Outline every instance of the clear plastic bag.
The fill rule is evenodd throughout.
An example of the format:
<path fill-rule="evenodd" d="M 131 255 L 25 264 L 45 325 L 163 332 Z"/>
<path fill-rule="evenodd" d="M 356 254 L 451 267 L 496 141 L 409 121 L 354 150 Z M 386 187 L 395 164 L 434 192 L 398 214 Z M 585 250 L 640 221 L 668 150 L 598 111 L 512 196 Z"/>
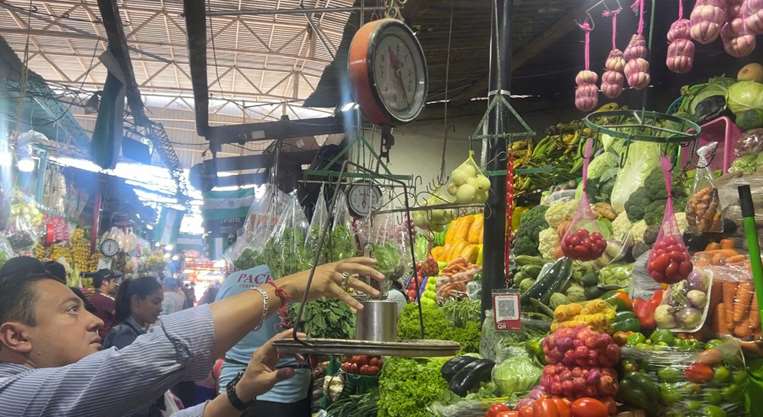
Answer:
<path fill-rule="evenodd" d="M 313 212 L 309 227 L 307 233 L 305 243 L 305 249 L 310 255 L 314 256 L 318 248 L 323 231 L 330 220 L 327 206 L 325 200 L 324 187 L 322 186 L 319 193 Z M 328 236 L 324 241 L 321 253 L 319 260 L 319 264 L 327 262 L 329 257 L 328 254 L 329 253 Z"/>
<path fill-rule="evenodd" d="M 368 255 L 376 259 L 377 261 L 376 269 L 386 277 L 383 282 L 379 284 L 380 290 L 384 296 L 391 287 L 393 281 L 406 277 L 406 271 L 412 270 L 412 265 L 410 265 L 410 256 L 406 250 L 407 239 L 406 228 L 399 217 L 394 214 L 388 214 L 381 216 L 377 216 L 373 225 L 372 237 L 368 246 Z"/>
<path fill-rule="evenodd" d="M 689 198 L 687 203 L 686 212 L 687 221 L 689 226 L 689 231 L 694 234 L 710 233 L 719 233 L 723 231 L 723 225 L 719 194 L 713 180 L 713 175 L 709 163 L 717 146 L 717 142 L 712 142 L 697 150 L 698 160 L 693 189 L 692 194 Z"/>
<path fill-rule="evenodd" d="M 340 193 L 337 198 L 333 212 L 332 227 L 328 242 L 328 261 L 333 262 L 353 257 L 358 254 L 358 249 L 356 237 L 353 228 L 353 220 L 349 210 L 345 193 Z"/>
<path fill-rule="evenodd" d="M 661 162 L 666 184 L 667 200 L 664 215 L 660 227 L 657 239 L 651 251 L 647 264 L 647 270 L 650 276 L 659 283 L 674 284 L 688 277 L 693 268 L 692 262 L 677 225 L 673 209 L 672 192 L 672 165 L 668 157 L 663 157 Z"/>
<path fill-rule="evenodd" d="M 702 328 L 708 315 L 713 287 L 713 273 L 710 269 L 696 268 L 689 275 L 687 279 L 676 284 L 669 286 L 661 303 L 654 312 L 655 320 L 658 328 L 669 329 L 674 332 L 696 332 Z"/>
<path fill-rule="evenodd" d="M 314 253 L 306 250 L 305 245 L 308 223 L 295 193 L 286 196 L 286 200 L 278 204 L 281 215 L 273 233 L 263 251 L 266 263 L 269 267 L 274 278 L 278 278 L 309 269 L 312 265 Z"/>
<path fill-rule="evenodd" d="M 279 219 L 280 202 L 286 200 L 288 196 L 279 191 L 275 186 L 268 184 L 263 193 L 257 193 L 249 209 L 242 233 L 226 252 L 223 257 L 238 270 L 246 270 L 264 263 L 263 250 L 273 233 Z"/>
<path fill-rule="evenodd" d="M 29 253 L 35 244 L 41 238 L 44 233 L 44 216 L 32 199 L 18 192 L 17 192 L 14 197 L 10 210 L 10 215 L 7 234 L 7 238 L 13 249 L 17 254 L 24 254 Z"/>
<path fill-rule="evenodd" d="M 738 158 L 750 154 L 757 154 L 763 151 L 763 128 L 762 128 L 745 131 L 737 140 L 735 144 L 735 156 Z"/>
<path fill-rule="evenodd" d="M 746 264 L 738 266 L 715 266 L 711 267 L 715 274 L 713 289 L 713 294 L 711 298 L 711 321 L 714 332 L 719 336 L 733 336 L 745 341 L 761 337 L 760 317 L 757 299 L 752 281 L 752 276 Z"/>
<path fill-rule="evenodd" d="M 576 212 L 570 225 L 561 240 L 561 248 L 564 255 L 574 260 L 589 261 L 599 258 L 605 251 L 607 243 L 597 219 L 591 208 L 586 190 L 588 165 L 592 154 L 592 140 L 589 139 L 585 146 L 582 183 L 584 184 Z"/>
<path fill-rule="evenodd" d="M 636 370 L 624 376 L 617 399 L 629 406 L 647 410 L 649 416 L 656 417 L 705 416 L 744 416 L 744 395 L 748 382 L 748 378 L 743 356 L 738 342 L 731 340 L 721 340 L 703 348 L 693 347 L 689 344 L 685 347 L 657 346 L 646 343 L 634 346 L 626 346 L 621 349 L 622 360 L 631 364 Z M 636 389 L 647 395 L 638 396 L 630 395 Z M 676 340 L 676 346 L 683 342 Z M 643 404 L 644 398 L 648 404 Z"/>

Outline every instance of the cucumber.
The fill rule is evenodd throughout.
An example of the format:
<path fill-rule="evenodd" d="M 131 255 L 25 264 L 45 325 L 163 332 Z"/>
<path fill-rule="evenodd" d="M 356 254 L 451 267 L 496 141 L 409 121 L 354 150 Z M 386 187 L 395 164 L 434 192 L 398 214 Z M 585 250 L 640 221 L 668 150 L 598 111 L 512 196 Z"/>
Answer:
<path fill-rule="evenodd" d="M 572 273 L 572 263 L 570 259 L 563 257 L 553 263 L 551 267 L 541 273 L 532 287 L 521 297 L 523 302 L 527 302 L 531 297 L 542 302 L 547 302 L 552 292 L 558 292 L 560 288 L 566 285 L 570 278 Z"/>
<path fill-rule="evenodd" d="M 520 271 L 524 273 L 527 277 L 537 278 L 542 268 L 542 265 L 536 265 L 532 264 L 534 265 L 525 265 L 520 267 Z"/>
<path fill-rule="evenodd" d="M 520 266 L 529 265 L 534 265 L 543 266 L 546 262 L 541 258 L 536 256 L 522 255 L 518 255 L 513 257 L 514 261 Z"/>

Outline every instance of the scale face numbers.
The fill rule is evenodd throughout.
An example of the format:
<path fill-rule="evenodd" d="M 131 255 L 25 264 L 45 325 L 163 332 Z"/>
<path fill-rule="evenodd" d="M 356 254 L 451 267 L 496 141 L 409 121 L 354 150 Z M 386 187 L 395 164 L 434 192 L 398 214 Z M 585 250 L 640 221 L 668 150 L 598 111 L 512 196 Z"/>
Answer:
<path fill-rule="evenodd" d="M 352 215 L 356 217 L 365 217 L 369 215 L 371 211 L 375 211 L 380 209 L 382 200 L 382 193 L 379 187 L 375 185 L 365 184 L 353 184 L 348 187 L 347 194 L 348 207 Z"/>
<path fill-rule="evenodd" d="M 107 257 L 113 257 L 118 253 L 119 249 L 119 245 L 117 241 L 112 239 L 105 239 L 100 246 L 100 250 L 103 255 Z"/>

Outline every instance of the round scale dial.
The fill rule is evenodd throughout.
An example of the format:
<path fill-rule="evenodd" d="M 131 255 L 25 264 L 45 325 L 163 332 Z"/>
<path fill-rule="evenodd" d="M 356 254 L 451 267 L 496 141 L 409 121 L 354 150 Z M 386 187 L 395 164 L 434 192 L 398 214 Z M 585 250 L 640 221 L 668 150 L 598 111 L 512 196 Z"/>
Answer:
<path fill-rule="evenodd" d="M 370 22 L 360 28 L 354 37 L 350 47 L 349 68 L 350 76 L 359 105 L 365 116 L 373 123 L 384 125 L 410 122 L 418 116 L 424 107 L 428 84 L 427 68 L 423 52 L 419 43 L 412 31 L 404 23 L 394 19 L 383 19 Z"/>
<path fill-rule="evenodd" d="M 117 241 L 113 239 L 106 239 L 100 243 L 100 250 L 103 255 L 107 257 L 112 257 L 119 252 L 119 245 Z"/>
<path fill-rule="evenodd" d="M 348 207 L 352 215 L 356 217 L 365 217 L 369 215 L 370 211 L 378 210 L 381 206 L 382 194 L 380 189 L 376 185 L 362 184 L 351 184 L 347 191 L 347 197 Z"/>

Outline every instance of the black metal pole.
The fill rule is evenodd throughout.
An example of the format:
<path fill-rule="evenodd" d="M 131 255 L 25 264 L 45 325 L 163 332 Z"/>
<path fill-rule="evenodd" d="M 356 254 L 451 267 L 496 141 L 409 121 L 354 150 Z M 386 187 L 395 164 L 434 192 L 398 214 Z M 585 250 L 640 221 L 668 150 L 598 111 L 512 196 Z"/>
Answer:
<path fill-rule="evenodd" d="M 506 221 L 505 186 L 505 177 L 501 176 L 497 177 L 493 176 L 491 180 L 491 189 L 489 198 L 485 206 L 485 223 L 483 241 L 485 249 L 483 253 L 482 306 L 483 311 L 492 308 L 492 290 L 504 287 L 504 257 Z M 510 88 L 511 70 L 511 15 L 513 0 L 494 0 L 494 10 L 496 14 L 494 23 L 493 38 L 491 43 L 493 47 L 491 65 L 490 89 L 489 96 L 503 92 L 507 95 Z M 506 170 L 506 138 L 493 138 L 488 141 L 488 171 Z M 507 116 L 499 104 L 490 116 L 489 134 L 507 133 Z"/>

